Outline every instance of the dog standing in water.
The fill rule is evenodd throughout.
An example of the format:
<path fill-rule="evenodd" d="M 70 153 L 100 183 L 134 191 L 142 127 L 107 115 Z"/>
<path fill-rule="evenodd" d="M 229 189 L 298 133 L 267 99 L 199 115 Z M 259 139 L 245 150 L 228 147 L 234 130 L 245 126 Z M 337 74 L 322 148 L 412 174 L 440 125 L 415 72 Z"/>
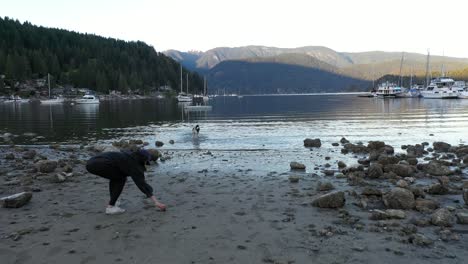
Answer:
<path fill-rule="evenodd" d="M 197 138 L 200 130 L 200 128 L 198 124 L 196 126 L 192 128 L 192 137 Z"/>

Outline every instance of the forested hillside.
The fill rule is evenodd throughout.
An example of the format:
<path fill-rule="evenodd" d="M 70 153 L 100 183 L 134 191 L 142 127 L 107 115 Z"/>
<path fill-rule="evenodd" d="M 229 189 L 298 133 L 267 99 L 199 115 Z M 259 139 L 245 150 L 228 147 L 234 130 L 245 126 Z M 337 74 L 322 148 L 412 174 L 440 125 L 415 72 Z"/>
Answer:
<path fill-rule="evenodd" d="M 270 62 L 259 62 L 233 61 L 224 61 L 218 64 L 209 71 L 210 93 L 235 93 L 246 94 L 307 93 L 366 91 L 371 89 L 372 82 L 360 79 L 350 77 L 324 69 L 326 65 L 322 68 L 315 68 L 304 66 Z"/>
<path fill-rule="evenodd" d="M 27 22 L 21 24 L 19 21 L 0 17 L 0 75 L 4 75 L 4 82 L 12 86 L 20 81 L 45 77 L 49 72 L 55 82 L 62 85 L 72 85 L 76 87 L 84 87 L 106 93 L 110 90 L 117 90 L 125 93 L 129 90 L 136 90 L 145 91 L 167 85 L 177 89 L 180 85 L 180 67 L 179 63 L 161 53 L 155 51 L 154 48 L 142 42 L 130 42 L 88 34 L 84 34 L 58 29 L 39 27 Z M 202 90 L 203 82 L 198 74 L 189 72 L 184 69 L 184 83 L 186 73 L 189 74 L 190 86 L 191 90 Z"/>

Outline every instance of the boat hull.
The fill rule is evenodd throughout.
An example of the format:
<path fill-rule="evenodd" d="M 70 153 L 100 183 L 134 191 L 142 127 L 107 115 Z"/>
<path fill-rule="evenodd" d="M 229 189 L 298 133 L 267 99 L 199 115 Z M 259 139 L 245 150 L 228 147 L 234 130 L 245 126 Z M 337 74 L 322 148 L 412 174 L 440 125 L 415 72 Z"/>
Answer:
<path fill-rule="evenodd" d="M 91 100 L 83 99 L 79 99 L 74 102 L 77 104 L 98 104 L 100 103 L 98 99 Z"/>
<path fill-rule="evenodd" d="M 63 99 L 50 99 L 48 100 L 40 100 L 41 104 L 61 104 L 65 102 L 65 100 Z"/>
<path fill-rule="evenodd" d="M 454 92 L 448 93 L 430 93 L 422 92 L 421 94 L 423 98 L 432 99 L 455 99 L 459 98 L 459 93 L 452 93 Z"/>

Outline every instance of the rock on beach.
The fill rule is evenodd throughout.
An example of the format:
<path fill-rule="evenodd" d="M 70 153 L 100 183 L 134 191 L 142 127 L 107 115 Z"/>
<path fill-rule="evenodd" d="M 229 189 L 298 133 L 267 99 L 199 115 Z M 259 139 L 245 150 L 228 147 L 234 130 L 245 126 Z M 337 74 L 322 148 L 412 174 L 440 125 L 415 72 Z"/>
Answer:
<path fill-rule="evenodd" d="M 304 141 L 304 146 L 307 147 L 313 147 L 320 148 L 321 146 L 321 140 L 319 139 L 314 139 L 306 138 Z"/>
<path fill-rule="evenodd" d="M 383 196 L 383 200 L 386 207 L 392 209 L 410 209 L 414 208 L 415 204 L 414 194 L 410 191 L 410 190 L 397 187 L 396 187 L 384 195 Z"/>
<path fill-rule="evenodd" d="M 339 208 L 344 206 L 345 204 L 345 199 L 344 192 L 340 191 L 336 191 L 336 192 L 327 193 L 327 194 L 319 196 L 319 197 L 314 200 L 313 199 L 312 205 L 316 207 L 325 208 Z"/>
<path fill-rule="evenodd" d="M 22 192 L 16 194 L 1 198 L 0 197 L 0 202 L 3 208 L 19 208 L 23 206 L 28 203 L 31 199 L 32 197 L 32 193 L 30 192 Z"/>
<path fill-rule="evenodd" d="M 303 164 L 298 162 L 294 162 L 294 161 L 290 163 L 290 166 L 291 170 L 305 170 L 306 168 L 307 167 Z"/>

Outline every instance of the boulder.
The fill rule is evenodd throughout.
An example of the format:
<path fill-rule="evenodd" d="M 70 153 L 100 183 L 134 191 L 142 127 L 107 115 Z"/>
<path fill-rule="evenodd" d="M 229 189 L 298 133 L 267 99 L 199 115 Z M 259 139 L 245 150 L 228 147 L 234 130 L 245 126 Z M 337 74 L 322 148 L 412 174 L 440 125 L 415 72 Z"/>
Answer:
<path fill-rule="evenodd" d="M 407 161 L 409 165 L 413 165 L 414 166 L 418 164 L 418 159 L 416 158 L 408 158 Z"/>
<path fill-rule="evenodd" d="M 434 142 L 433 144 L 433 148 L 435 152 L 448 152 L 451 146 L 450 144 L 443 142 Z"/>
<path fill-rule="evenodd" d="M 56 183 L 61 183 L 66 181 L 66 174 L 64 173 L 59 173 L 54 176 L 56 177 L 53 177 L 52 181 Z"/>
<path fill-rule="evenodd" d="M 436 176 L 443 176 L 451 174 L 451 173 L 450 169 L 446 166 L 437 161 L 436 161 L 433 160 L 426 164 L 423 164 L 422 167 L 423 171 L 431 175 Z"/>
<path fill-rule="evenodd" d="M 385 147 L 385 142 L 379 141 L 369 141 L 368 145 L 367 146 L 368 149 L 371 150 L 379 150 Z"/>
<path fill-rule="evenodd" d="M 399 176 L 404 177 L 410 177 L 413 173 L 413 169 L 410 165 L 398 164 L 389 164 L 384 167 L 384 171 L 387 172 L 393 172 Z"/>
<path fill-rule="evenodd" d="M 451 212 L 446 208 L 440 208 L 433 213 L 431 217 L 431 222 L 433 225 L 440 226 L 448 227 L 452 226 L 454 222 L 454 218 Z"/>
<path fill-rule="evenodd" d="M 323 171 L 324 175 L 329 176 L 333 176 L 335 173 L 335 171 L 333 170 L 325 170 Z"/>
<path fill-rule="evenodd" d="M 457 219 L 457 223 L 465 225 L 468 225 L 468 213 L 466 212 L 458 212 L 456 215 Z"/>
<path fill-rule="evenodd" d="M 291 183 L 295 183 L 299 182 L 300 178 L 300 177 L 296 175 L 292 175 L 288 177 L 288 178 Z"/>
<path fill-rule="evenodd" d="M 2 207 L 9 208 L 19 208 L 23 206 L 28 203 L 31 199 L 32 197 L 32 193 L 30 192 L 21 192 L 23 193 L 18 193 L 13 195 L 1 198 L 0 197 L 0 202 L 2 206 Z"/>
<path fill-rule="evenodd" d="M 156 141 L 155 144 L 156 147 L 161 147 L 165 144 L 164 143 L 160 141 Z"/>
<path fill-rule="evenodd" d="M 371 214 L 369 218 L 369 219 L 374 220 L 378 220 L 397 219 L 402 219 L 406 218 L 406 216 L 405 212 L 401 210 L 392 209 L 384 210 L 386 211 L 376 209 L 374 210 L 372 210 Z"/>
<path fill-rule="evenodd" d="M 54 172 L 57 167 L 57 161 L 44 160 L 37 162 L 37 167 L 39 171 L 39 172 L 44 173 L 49 173 Z"/>
<path fill-rule="evenodd" d="M 432 240 L 421 234 L 415 234 L 415 235 L 410 237 L 409 241 L 415 245 L 422 246 L 429 246 L 433 244 L 434 243 Z"/>
<path fill-rule="evenodd" d="M 339 143 L 335 142 L 331 144 L 333 145 L 331 146 L 339 146 Z"/>
<path fill-rule="evenodd" d="M 25 152 L 24 152 L 22 156 L 24 160 L 25 159 L 34 159 L 34 158 L 36 155 L 37 154 L 35 150 L 29 150 Z"/>
<path fill-rule="evenodd" d="M 381 166 L 374 164 L 370 166 L 367 171 L 367 174 L 369 178 L 378 178 L 382 176 L 383 175 L 383 171 Z"/>
<path fill-rule="evenodd" d="M 170 145 L 171 144 L 174 144 L 175 143 L 174 140 L 169 140 Z"/>
<path fill-rule="evenodd" d="M 398 157 L 392 156 L 384 156 L 382 155 L 378 157 L 378 163 L 384 166 L 387 165 L 392 164 L 396 164 L 400 161 Z"/>
<path fill-rule="evenodd" d="M 343 137 L 340 139 L 340 143 L 344 144 L 349 143 L 349 139 L 348 141 L 347 139 Z"/>
<path fill-rule="evenodd" d="M 336 192 L 327 193 L 327 194 L 319 196 L 319 197 L 314 200 L 313 199 L 312 205 L 316 207 L 325 208 L 338 208 L 343 207 L 345 203 L 345 199 L 344 192 L 340 191 L 336 191 Z"/>
<path fill-rule="evenodd" d="M 291 170 L 305 170 L 306 168 L 307 167 L 303 164 L 298 162 L 291 162 L 290 165 Z"/>
<path fill-rule="evenodd" d="M 406 215 L 404 211 L 403 210 L 391 209 L 387 209 L 385 212 L 391 220 L 392 219 L 402 219 L 406 218 Z"/>
<path fill-rule="evenodd" d="M 445 186 L 439 183 L 435 183 L 437 184 L 433 184 L 428 188 L 427 193 L 434 195 L 444 195 L 448 193 L 449 191 L 449 189 Z"/>
<path fill-rule="evenodd" d="M 141 139 L 137 139 L 135 140 L 131 139 L 130 141 L 129 139 L 129 144 L 134 145 L 142 145 L 144 143 Z"/>
<path fill-rule="evenodd" d="M 386 207 L 392 209 L 410 209 L 414 208 L 415 204 L 414 194 L 410 191 L 410 190 L 397 187 L 387 193 L 383 195 L 383 200 Z"/>
<path fill-rule="evenodd" d="M 321 146 L 321 140 L 319 139 L 314 139 L 306 138 L 304 141 L 304 146 L 307 147 L 315 147 L 320 148 Z"/>
<path fill-rule="evenodd" d="M 404 188 L 408 188 L 409 185 L 407 181 L 403 180 L 398 180 L 396 184 L 397 187 Z"/>
<path fill-rule="evenodd" d="M 345 168 L 347 166 L 343 161 L 339 161 L 338 163 L 338 167 L 341 168 Z"/>
<path fill-rule="evenodd" d="M 416 198 L 420 197 L 423 198 L 425 197 L 425 192 L 423 188 L 419 186 L 410 186 L 409 188 L 413 193 L 415 197 Z"/>
<path fill-rule="evenodd" d="M 408 145 L 406 149 L 408 157 L 421 157 L 423 156 L 425 151 L 424 150 L 424 146 L 419 144 L 415 144 L 417 145 Z"/>
<path fill-rule="evenodd" d="M 415 207 L 417 211 L 424 212 L 432 212 L 437 209 L 439 208 L 439 204 L 437 201 L 426 199 L 417 199 L 415 203 Z"/>
<path fill-rule="evenodd" d="M 383 149 L 383 151 L 385 154 L 392 155 L 394 154 L 394 149 L 393 147 L 389 145 L 385 145 Z"/>
<path fill-rule="evenodd" d="M 15 159 L 15 155 L 13 153 L 9 153 L 5 155 L 5 159 L 8 160 L 14 160 Z"/>
<path fill-rule="evenodd" d="M 382 196 L 382 192 L 379 189 L 371 187 L 366 187 L 362 190 L 361 194 L 367 196 L 375 195 L 376 196 Z"/>
<path fill-rule="evenodd" d="M 319 182 L 318 187 L 317 185 L 317 190 L 320 191 L 330 191 L 334 189 L 335 189 L 335 188 L 331 182 Z"/>
<path fill-rule="evenodd" d="M 346 153 L 350 152 L 355 153 L 368 153 L 369 151 L 367 147 L 361 144 L 357 144 L 347 143 L 343 146 L 342 152 L 346 152 Z"/>

